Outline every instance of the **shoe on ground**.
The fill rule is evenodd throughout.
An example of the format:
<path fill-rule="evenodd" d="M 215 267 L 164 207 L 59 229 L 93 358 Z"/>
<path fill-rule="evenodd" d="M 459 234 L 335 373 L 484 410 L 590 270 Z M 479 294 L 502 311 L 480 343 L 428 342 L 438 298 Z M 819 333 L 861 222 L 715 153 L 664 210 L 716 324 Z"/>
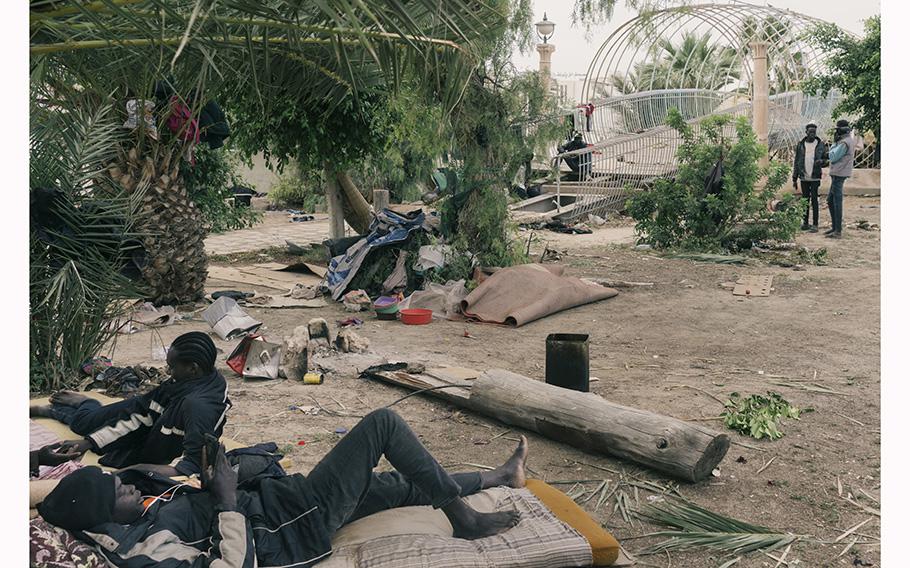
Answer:
<path fill-rule="evenodd" d="M 817 225 L 813 225 L 809 227 L 809 232 L 814 233 L 818 233 L 818 227 Z"/>
<path fill-rule="evenodd" d="M 801 231 L 806 231 L 810 230 L 810 225 L 806 223 L 803 223 L 800 228 Z"/>
<path fill-rule="evenodd" d="M 836 231 L 832 228 L 829 229 L 822 234 L 826 235 L 826 236 L 831 234 L 835 232 Z"/>
<path fill-rule="evenodd" d="M 841 239 L 842 239 L 842 233 L 839 231 L 835 231 L 830 234 L 826 235 L 826 238 Z"/>

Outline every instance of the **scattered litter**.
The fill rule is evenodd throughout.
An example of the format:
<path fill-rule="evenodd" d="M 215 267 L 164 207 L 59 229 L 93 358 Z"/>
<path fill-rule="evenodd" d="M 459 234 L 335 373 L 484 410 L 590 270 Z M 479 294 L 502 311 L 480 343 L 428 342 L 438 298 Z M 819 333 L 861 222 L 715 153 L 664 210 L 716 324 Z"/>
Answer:
<path fill-rule="evenodd" d="M 316 298 L 320 295 L 317 287 L 316 286 L 297 283 L 290 292 L 289 296 L 294 299 L 302 299 L 307 300 Z"/>
<path fill-rule="evenodd" d="M 303 380 L 304 384 L 308 384 L 319 385 L 323 384 L 324 380 L 324 376 L 322 373 L 314 372 L 308 372 L 304 374 Z"/>
<path fill-rule="evenodd" d="M 334 432 L 337 434 L 346 434 L 348 431 L 348 429 L 344 427 L 339 427 L 334 430 Z"/>
<path fill-rule="evenodd" d="M 347 293 L 342 296 L 342 301 L 346 310 L 350 312 L 357 312 L 371 309 L 372 301 L 364 290 L 355 290 Z"/>
<path fill-rule="evenodd" d="M 592 224 L 599 227 L 604 226 L 607 220 L 600 216 L 593 214 L 588 214 L 588 221 Z"/>
<path fill-rule="evenodd" d="M 307 442 L 303 440 L 299 440 L 297 444 L 298 446 L 302 446 L 306 445 Z"/>
<path fill-rule="evenodd" d="M 320 411 L 320 408 L 315 406 L 306 406 L 292 405 L 287 408 L 292 411 L 296 410 L 308 415 L 318 415 Z"/>
<path fill-rule="evenodd" d="M 206 308 L 202 315 L 205 320 L 221 339 L 225 340 L 237 337 L 241 335 L 253 332 L 261 326 L 262 322 L 254 319 L 244 312 L 233 299 L 223 296 Z"/>
<path fill-rule="evenodd" d="M 148 392 L 158 386 L 163 380 L 167 379 L 167 375 L 156 367 L 146 367 L 138 365 L 130 367 L 100 366 L 96 363 L 92 370 L 96 371 L 82 381 L 79 385 L 79 391 L 94 390 L 103 390 L 106 395 L 118 397 L 141 394 Z"/>
<path fill-rule="evenodd" d="M 634 250 L 650 250 L 653 248 L 652 245 L 648 244 L 640 244 L 633 246 Z"/>
<path fill-rule="evenodd" d="M 307 222 L 316 220 L 314 215 L 291 215 L 289 221 L 292 222 Z"/>
<path fill-rule="evenodd" d="M 267 342 L 263 336 L 247 335 L 229 356 L 227 362 L 228 366 L 237 373 L 245 378 L 277 379 L 281 360 L 282 345 Z"/>
<path fill-rule="evenodd" d="M 865 219 L 860 219 L 853 223 L 850 227 L 866 231 L 871 231 L 880 230 L 879 225 L 872 223 Z"/>
<path fill-rule="evenodd" d="M 117 331 L 122 334 L 130 334 L 146 330 L 147 329 L 167 326 L 173 324 L 178 318 L 175 307 L 173 306 L 163 306 L 156 308 L 151 302 L 144 302 L 125 316 L 126 320 L 123 324 L 118 326 Z"/>
<path fill-rule="evenodd" d="M 92 357 L 83 362 L 80 369 L 84 375 L 94 377 L 108 368 L 112 367 L 112 360 L 105 356 L 95 356 L 97 357 Z"/>
<path fill-rule="evenodd" d="M 440 284 L 431 282 L 427 284 L 424 290 L 415 291 L 407 298 L 400 302 L 398 309 L 418 308 L 431 310 L 434 317 L 458 321 L 464 319 L 461 310 L 461 303 L 468 295 L 464 279 L 456 281 L 448 281 L 444 284 Z"/>
<path fill-rule="evenodd" d="M 360 319 L 355 317 L 351 317 L 344 320 L 336 322 L 339 326 L 339 327 L 343 328 L 352 326 L 357 327 L 361 327 L 364 322 Z"/>
<path fill-rule="evenodd" d="M 236 301 L 244 300 L 251 297 L 255 296 L 255 292 L 246 292 L 235 290 L 223 290 L 219 291 L 216 291 L 211 294 L 211 298 L 213 301 L 223 296 L 230 298 Z"/>
<path fill-rule="evenodd" d="M 768 297 L 770 294 L 773 276 L 762 276 L 751 275 L 740 277 L 733 289 L 732 294 L 738 296 Z"/>

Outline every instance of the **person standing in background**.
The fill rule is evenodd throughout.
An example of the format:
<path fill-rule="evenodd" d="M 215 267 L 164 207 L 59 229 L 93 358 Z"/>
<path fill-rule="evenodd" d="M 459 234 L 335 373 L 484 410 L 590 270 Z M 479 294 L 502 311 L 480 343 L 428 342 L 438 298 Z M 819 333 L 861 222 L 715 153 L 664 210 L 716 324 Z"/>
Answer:
<path fill-rule="evenodd" d="M 856 152 L 863 149 L 864 143 L 861 137 L 854 134 L 848 120 L 842 119 L 837 121 L 834 143 L 829 152 L 831 186 L 828 193 L 827 202 L 831 214 L 832 224 L 831 228 L 825 232 L 826 237 L 838 239 L 842 238 L 843 222 L 843 189 L 846 179 L 852 176 L 853 165 Z"/>
<path fill-rule="evenodd" d="M 827 166 L 827 145 L 817 137 L 817 124 L 811 123 L 806 125 L 806 136 L 796 145 L 792 178 L 794 189 L 797 189 L 797 179 L 801 187 L 802 197 L 808 200 L 801 230 L 813 232 L 818 232 L 818 221 L 819 213 L 818 196 L 821 180 L 822 168 Z M 811 207 L 813 224 L 809 226 L 809 211 Z"/>

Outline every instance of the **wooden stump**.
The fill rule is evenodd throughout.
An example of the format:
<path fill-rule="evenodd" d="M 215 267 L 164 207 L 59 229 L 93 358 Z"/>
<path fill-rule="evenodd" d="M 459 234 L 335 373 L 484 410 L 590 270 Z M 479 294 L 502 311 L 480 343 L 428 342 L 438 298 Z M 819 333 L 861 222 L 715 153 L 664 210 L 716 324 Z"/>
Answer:
<path fill-rule="evenodd" d="M 373 211 L 375 215 L 377 215 L 386 208 L 388 207 L 390 202 L 389 191 L 382 189 L 373 189 Z"/>
<path fill-rule="evenodd" d="M 329 217 L 329 237 L 332 239 L 339 239 L 344 237 L 345 233 L 345 224 L 343 206 L 343 197 L 335 175 L 329 168 L 324 169 L 326 198 Z"/>

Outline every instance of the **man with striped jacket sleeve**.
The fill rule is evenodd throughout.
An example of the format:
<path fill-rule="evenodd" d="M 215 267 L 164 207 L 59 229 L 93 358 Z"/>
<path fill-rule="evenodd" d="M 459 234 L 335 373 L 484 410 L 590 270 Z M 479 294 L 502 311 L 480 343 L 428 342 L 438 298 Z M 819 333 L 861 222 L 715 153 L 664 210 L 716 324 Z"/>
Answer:
<path fill-rule="evenodd" d="M 98 462 L 107 467 L 138 469 L 155 472 L 165 476 L 194 475 L 201 471 L 201 455 L 205 434 L 221 437 L 229 402 L 226 379 L 214 368 L 217 350 L 210 337 L 202 332 L 191 332 L 176 338 L 169 348 L 167 358 L 172 377 L 147 394 L 103 406 L 98 401 L 76 392 L 62 391 L 52 396 L 50 405 L 31 408 L 31 415 L 51 417 L 69 425 L 71 430 L 85 438 L 63 442 L 59 451 L 77 453 L 91 450 L 102 456 Z"/>

